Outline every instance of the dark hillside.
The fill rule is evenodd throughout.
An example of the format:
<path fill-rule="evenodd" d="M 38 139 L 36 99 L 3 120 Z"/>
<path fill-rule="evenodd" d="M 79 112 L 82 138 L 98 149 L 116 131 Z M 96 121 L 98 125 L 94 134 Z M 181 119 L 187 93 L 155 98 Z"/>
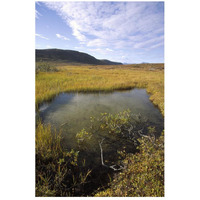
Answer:
<path fill-rule="evenodd" d="M 118 65 L 123 63 L 120 63 L 114 62 L 107 60 L 99 60 L 92 56 L 88 54 L 76 51 L 70 50 L 52 49 L 47 49 L 37 50 L 36 48 L 36 61 L 54 61 L 70 63 L 80 63 L 85 64 L 104 65 Z"/>
<path fill-rule="evenodd" d="M 105 60 L 101 60 L 101 62 L 102 62 L 106 65 L 122 65 L 122 63 L 118 62 L 113 62 L 109 60 L 103 59 Z"/>

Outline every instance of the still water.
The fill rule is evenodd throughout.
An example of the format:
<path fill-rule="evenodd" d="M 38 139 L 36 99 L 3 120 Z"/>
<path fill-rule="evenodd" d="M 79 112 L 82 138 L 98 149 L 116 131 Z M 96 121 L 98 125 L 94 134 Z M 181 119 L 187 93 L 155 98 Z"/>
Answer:
<path fill-rule="evenodd" d="M 158 136 L 164 128 L 164 122 L 163 117 L 157 107 L 155 107 L 149 99 L 149 95 L 145 89 L 134 89 L 130 90 L 120 91 L 116 91 L 109 93 L 100 92 L 94 93 L 62 93 L 55 97 L 51 102 L 42 104 L 39 109 L 39 114 L 44 124 L 48 124 L 49 123 L 58 129 L 61 129 L 67 148 L 74 148 L 76 144 L 75 134 L 85 127 L 86 131 L 89 126 L 90 118 L 91 116 L 96 117 L 100 117 L 100 113 L 110 113 L 114 114 L 125 110 L 130 109 L 131 113 L 136 114 L 140 113 L 143 116 L 148 119 L 151 125 L 156 127 Z"/>
<path fill-rule="evenodd" d="M 62 93 L 57 96 L 50 102 L 43 103 L 39 108 L 39 111 L 36 116 L 39 116 L 44 124 L 50 124 L 58 130 L 61 130 L 63 138 L 63 147 L 68 150 L 72 149 L 79 150 L 76 138 L 76 133 L 84 128 L 89 130 L 91 116 L 98 118 L 101 116 L 100 113 L 110 113 L 115 114 L 128 109 L 130 110 L 132 114 L 139 114 L 148 120 L 148 125 L 154 126 L 156 129 L 156 135 L 159 136 L 164 128 L 164 119 L 157 107 L 152 104 L 145 89 L 131 89 L 133 90 L 120 91 L 116 91 L 109 93 L 102 92 L 90 93 Z M 99 134 L 97 131 L 97 135 L 92 137 L 93 139 L 87 144 L 85 149 L 80 150 L 79 157 L 80 163 L 77 164 L 84 173 L 85 168 L 92 169 L 88 183 L 85 185 L 87 193 L 84 195 L 90 195 L 100 187 L 107 187 L 107 183 L 109 183 L 110 179 L 109 177 L 113 177 L 114 171 L 102 165 L 101 152 L 99 143 L 100 141 L 98 136 Z M 118 150 L 122 150 L 125 145 L 129 152 L 133 153 L 137 151 L 133 143 L 127 143 L 126 139 L 124 144 L 123 138 L 118 138 L 110 139 L 110 134 L 106 132 L 106 138 L 102 144 L 103 156 L 103 160 L 105 164 L 110 166 L 114 164 L 119 164 L 123 163 L 123 159 L 119 159 Z M 83 161 L 85 161 L 84 168 L 81 168 Z"/>

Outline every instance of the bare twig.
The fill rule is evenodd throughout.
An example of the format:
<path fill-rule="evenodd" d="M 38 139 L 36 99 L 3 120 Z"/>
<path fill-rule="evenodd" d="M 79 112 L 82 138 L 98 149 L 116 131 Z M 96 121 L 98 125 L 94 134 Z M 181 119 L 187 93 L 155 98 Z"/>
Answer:
<path fill-rule="evenodd" d="M 100 142 L 99 140 L 99 144 L 101 152 L 101 160 L 102 166 L 112 169 L 115 171 L 118 171 L 124 169 L 124 167 L 120 165 L 113 165 L 109 166 L 104 164 L 103 157 L 103 153 L 102 144 L 105 138 L 103 138 Z"/>
<path fill-rule="evenodd" d="M 66 122 L 60 125 L 61 127 L 67 124 L 69 122 Z"/>

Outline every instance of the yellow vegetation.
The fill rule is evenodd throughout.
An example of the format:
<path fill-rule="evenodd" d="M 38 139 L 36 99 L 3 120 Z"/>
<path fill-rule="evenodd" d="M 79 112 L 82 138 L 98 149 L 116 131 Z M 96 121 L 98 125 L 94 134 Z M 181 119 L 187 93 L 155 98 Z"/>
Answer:
<path fill-rule="evenodd" d="M 117 175 L 115 177 L 110 184 L 109 188 L 95 194 L 96 197 L 155 197 L 164 197 L 164 132 L 162 136 L 152 143 L 148 138 L 141 138 L 140 140 L 139 153 L 127 155 L 124 161 L 127 165 L 126 169 L 121 172 Z"/>
<path fill-rule="evenodd" d="M 61 92 L 85 91 L 98 91 L 102 90 L 107 91 L 111 91 L 117 89 L 130 89 L 135 87 L 142 88 L 146 88 L 148 93 L 150 94 L 150 99 L 160 110 L 164 117 L 164 64 L 138 64 L 130 65 L 108 66 L 68 66 L 59 64 L 58 72 L 38 72 L 36 75 L 36 106 L 37 106 L 44 101 L 48 101 Z M 127 164 L 126 169 L 117 175 L 110 184 L 110 187 L 106 190 L 97 192 L 95 196 L 164 196 L 164 137 L 163 135 L 153 143 L 144 138 L 140 139 L 139 153 L 127 155 L 125 161 Z M 52 135 L 50 126 L 44 126 L 39 122 L 37 126 L 36 133 L 36 196 L 60 196 L 63 191 L 62 184 L 62 180 L 67 180 L 66 177 L 70 176 L 74 176 L 73 168 L 64 164 L 64 161 L 73 155 L 73 162 L 77 160 L 77 154 L 73 151 L 68 155 L 70 153 L 63 153 L 60 144 L 60 135 Z M 51 178 L 53 182 L 46 175 L 49 169 L 54 172 L 55 177 Z M 60 169 L 65 169 L 67 168 L 71 168 L 73 173 L 68 174 Z M 69 193 L 68 192 L 67 188 L 71 188 L 71 182 L 65 189 L 65 194 Z M 59 179 L 59 182 L 54 181 Z M 81 179 L 79 176 L 77 180 Z M 85 132 L 80 134 L 86 134 Z M 50 157 L 52 160 L 50 163 Z M 51 183 L 56 183 L 52 185 Z"/>
<path fill-rule="evenodd" d="M 128 89 L 136 87 L 141 88 L 146 88 L 147 92 L 151 94 L 150 99 L 160 110 L 164 116 L 164 64 L 135 64 L 133 65 L 122 65 L 116 66 L 112 65 L 106 66 L 62 66 L 58 67 L 59 71 L 57 72 L 39 72 L 36 76 L 36 105 L 44 101 L 52 99 L 53 97 L 61 92 L 84 91 L 97 91 L 101 90 L 108 91 L 118 89 Z"/>

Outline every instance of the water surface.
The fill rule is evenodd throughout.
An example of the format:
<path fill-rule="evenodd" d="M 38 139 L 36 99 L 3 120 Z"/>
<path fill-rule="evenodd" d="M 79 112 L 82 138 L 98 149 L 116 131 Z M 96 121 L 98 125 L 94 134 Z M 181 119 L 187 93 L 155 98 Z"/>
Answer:
<path fill-rule="evenodd" d="M 145 89 L 133 89 L 126 91 L 116 91 L 108 93 L 103 92 L 89 93 L 62 93 L 58 95 L 50 102 L 42 104 L 39 108 L 39 112 L 37 113 L 41 118 L 43 123 L 46 124 L 50 123 L 52 126 L 61 131 L 64 139 L 64 148 L 69 150 L 72 148 L 76 150 L 79 150 L 75 136 L 83 128 L 89 130 L 91 116 L 98 118 L 100 117 L 100 113 L 110 113 L 114 114 L 129 109 L 134 114 L 140 114 L 148 120 L 148 124 L 156 127 L 156 135 L 159 136 L 164 127 L 164 121 L 162 116 L 157 107 L 155 107 L 149 99 L 149 96 Z M 80 162 L 85 160 L 85 167 L 88 169 L 92 169 L 90 180 L 86 186 L 89 195 L 103 185 L 107 188 L 107 183 L 111 180 L 107 177 L 113 177 L 114 172 L 103 166 L 101 162 L 101 154 L 99 144 L 99 138 L 94 135 L 92 141 L 88 144 L 86 149 L 81 150 L 79 154 Z M 104 159 L 104 163 L 109 166 L 115 164 L 120 163 L 119 156 L 117 152 L 120 148 L 125 147 L 121 137 L 114 140 L 105 139 L 102 145 Z M 136 148 L 132 142 L 125 146 L 132 152 L 132 153 L 136 152 Z M 81 167 L 81 162 L 77 165 Z"/>
<path fill-rule="evenodd" d="M 145 89 L 133 89 L 126 91 L 116 91 L 109 93 L 98 92 L 94 93 L 62 93 L 57 96 L 49 103 L 45 103 L 40 106 L 39 110 L 40 116 L 44 124 L 48 124 L 49 123 L 58 129 L 62 128 L 62 133 L 65 139 L 68 148 L 73 148 L 76 144 L 75 135 L 83 128 L 89 128 L 90 116 L 99 117 L 101 113 L 110 113 L 114 114 L 125 110 L 130 109 L 131 113 L 136 114 L 140 113 L 140 114 L 148 119 L 151 124 L 156 127 L 157 132 L 161 132 L 163 128 L 163 118 L 160 112 L 157 107 L 155 107 L 149 99 L 149 95 Z"/>

